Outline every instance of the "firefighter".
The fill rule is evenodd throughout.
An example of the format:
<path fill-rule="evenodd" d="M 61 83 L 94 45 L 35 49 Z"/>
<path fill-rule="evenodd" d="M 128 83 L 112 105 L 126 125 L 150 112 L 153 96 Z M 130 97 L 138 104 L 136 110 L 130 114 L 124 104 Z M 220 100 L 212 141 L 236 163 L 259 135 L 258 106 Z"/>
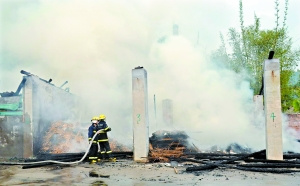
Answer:
<path fill-rule="evenodd" d="M 106 117 L 104 114 L 100 114 L 99 118 L 98 129 L 98 130 L 102 130 L 98 135 L 98 142 L 100 147 L 100 151 L 98 155 L 98 161 L 101 161 L 101 157 L 103 159 L 110 159 L 108 160 L 113 161 L 117 160 L 115 158 L 111 158 L 111 154 L 112 152 L 109 143 L 108 139 L 107 132 L 111 131 L 111 128 L 107 126 L 105 119 L 106 121 Z"/>
<path fill-rule="evenodd" d="M 99 119 L 96 115 L 95 117 L 93 117 L 91 121 L 92 123 L 88 130 L 88 137 L 89 143 L 92 143 L 89 154 L 89 159 L 91 164 L 95 164 L 97 161 L 97 157 L 98 147 L 97 140 L 98 140 L 97 136 L 95 137 L 93 141 L 91 141 L 95 133 L 97 132 Z"/>

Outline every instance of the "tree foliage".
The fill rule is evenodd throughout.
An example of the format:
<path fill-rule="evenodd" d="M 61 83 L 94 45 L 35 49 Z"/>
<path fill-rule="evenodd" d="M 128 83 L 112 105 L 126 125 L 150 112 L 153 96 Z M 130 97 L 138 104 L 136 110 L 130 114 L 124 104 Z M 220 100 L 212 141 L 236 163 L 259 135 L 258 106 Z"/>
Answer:
<path fill-rule="evenodd" d="M 240 0 L 240 31 L 238 31 L 234 28 L 230 28 L 228 34 L 228 43 L 226 43 L 222 34 L 220 37 L 222 43 L 218 50 L 213 53 L 212 58 L 214 60 L 220 61 L 228 67 L 238 73 L 245 70 L 249 76 L 250 85 L 254 92 L 254 94 L 259 94 L 262 83 L 263 69 L 263 61 L 267 58 L 270 51 L 274 49 L 275 53 L 274 58 L 278 58 L 280 60 L 281 82 L 281 98 L 283 111 L 285 111 L 292 107 L 296 92 L 294 91 L 294 87 L 290 85 L 290 79 L 295 69 L 300 58 L 300 49 L 294 50 L 292 48 L 292 40 L 288 35 L 286 24 L 286 21 L 288 9 L 288 0 L 285 0 L 285 7 L 283 21 L 281 27 L 279 21 L 279 4 L 278 0 L 275 0 L 275 28 L 270 30 L 262 30 L 260 27 L 260 19 L 254 14 L 254 24 L 245 27 L 243 19 L 243 7 L 242 0 Z M 299 99 L 300 95 L 296 95 Z"/>

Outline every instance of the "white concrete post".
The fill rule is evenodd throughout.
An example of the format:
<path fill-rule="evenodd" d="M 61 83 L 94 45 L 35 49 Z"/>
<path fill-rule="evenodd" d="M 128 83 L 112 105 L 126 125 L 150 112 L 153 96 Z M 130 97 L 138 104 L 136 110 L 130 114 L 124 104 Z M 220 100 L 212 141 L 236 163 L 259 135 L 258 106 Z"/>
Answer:
<path fill-rule="evenodd" d="M 148 162 L 149 144 L 149 136 L 148 101 L 148 97 L 147 78 L 147 74 L 146 70 L 142 67 L 137 67 L 132 70 L 132 81 L 133 115 L 133 151 L 134 161 L 139 162 Z"/>
<path fill-rule="evenodd" d="M 264 61 L 264 98 L 266 129 L 266 158 L 269 160 L 283 160 L 282 134 L 282 127 L 281 104 L 280 81 L 280 64 L 278 59 L 269 59 Z"/>

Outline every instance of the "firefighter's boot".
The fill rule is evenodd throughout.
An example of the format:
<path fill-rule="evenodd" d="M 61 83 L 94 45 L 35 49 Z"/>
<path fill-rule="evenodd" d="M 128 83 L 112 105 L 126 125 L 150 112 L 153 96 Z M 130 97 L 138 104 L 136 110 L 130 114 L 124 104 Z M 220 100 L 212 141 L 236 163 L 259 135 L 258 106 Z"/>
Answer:
<path fill-rule="evenodd" d="M 112 162 L 116 162 L 116 158 L 109 158 L 109 161 Z"/>
<path fill-rule="evenodd" d="M 93 160 L 89 163 L 92 164 L 94 164 L 98 161 L 94 160 Z"/>

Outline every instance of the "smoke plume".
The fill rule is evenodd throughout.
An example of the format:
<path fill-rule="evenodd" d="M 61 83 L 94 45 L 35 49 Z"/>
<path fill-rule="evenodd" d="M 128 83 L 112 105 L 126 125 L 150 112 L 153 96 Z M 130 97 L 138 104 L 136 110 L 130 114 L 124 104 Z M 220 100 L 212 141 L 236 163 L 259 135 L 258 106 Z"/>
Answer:
<path fill-rule="evenodd" d="M 107 123 L 112 129 L 111 136 L 127 144 L 132 144 L 132 106 L 131 83 L 131 69 L 137 66 L 142 66 L 148 71 L 150 132 L 165 129 L 185 130 L 197 146 L 205 148 L 214 145 L 224 146 L 234 142 L 259 150 L 264 148 L 264 130 L 255 128 L 253 123 L 262 121 L 253 121 L 253 115 L 252 92 L 245 78 L 246 74 L 237 74 L 229 70 L 213 64 L 207 60 L 207 48 L 214 46 L 218 39 L 218 30 L 215 36 L 208 35 L 212 31 L 205 23 L 213 20 L 208 11 L 215 6 L 209 2 L 209 8 L 203 8 L 200 3 L 193 2 L 188 6 L 184 3 L 177 1 L 143 1 L 145 2 L 134 1 L 130 3 L 118 1 L 67 1 L 24 1 L 2 1 L 2 34 L 1 49 L 0 90 L 15 90 L 22 78 L 18 71 L 23 69 L 46 79 L 51 78 L 56 86 L 62 85 L 67 79 L 69 83 L 64 87 L 69 87 L 71 92 L 79 96 L 84 101 L 81 107 L 85 109 L 82 118 L 87 130 L 91 117 L 104 113 L 107 117 Z M 174 122 L 172 126 L 166 126 L 163 121 L 161 103 L 163 99 L 171 99 L 173 103 L 173 111 Z M 172 27 L 175 23 L 179 25 L 179 35 L 172 35 Z M 221 16 L 220 26 L 226 23 L 226 16 Z M 153 99 L 154 93 L 156 97 L 156 108 Z M 233 15 L 228 10 L 227 15 Z M 157 111 L 156 117 L 153 110 Z M 202 17 L 207 13 L 207 17 Z"/>

